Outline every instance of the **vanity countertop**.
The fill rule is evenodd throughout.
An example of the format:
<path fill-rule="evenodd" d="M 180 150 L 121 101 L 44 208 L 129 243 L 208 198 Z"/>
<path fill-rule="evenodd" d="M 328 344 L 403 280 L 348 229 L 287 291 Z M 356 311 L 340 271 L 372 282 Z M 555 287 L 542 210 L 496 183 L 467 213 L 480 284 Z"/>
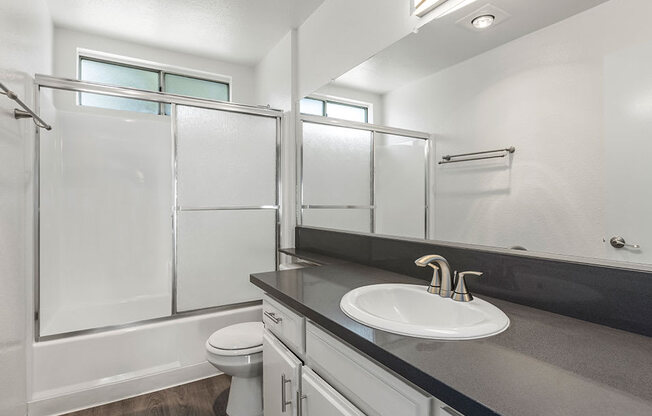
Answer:
<path fill-rule="evenodd" d="M 302 269 L 252 274 L 251 282 L 376 361 L 468 416 L 497 414 L 506 416 L 601 415 L 652 416 L 652 338 L 615 329 L 485 296 L 478 296 L 501 308 L 511 320 L 510 327 L 501 334 L 480 340 L 446 341 L 422 339 L 392 334 L 365 326 L 349 318 L 340 310 L 339 303 L 342 296 L 353 288 L 380 283 L 405 283 L 426 285 L 424 281 L 394 273 L 353 263 L 342 263 Z"/>

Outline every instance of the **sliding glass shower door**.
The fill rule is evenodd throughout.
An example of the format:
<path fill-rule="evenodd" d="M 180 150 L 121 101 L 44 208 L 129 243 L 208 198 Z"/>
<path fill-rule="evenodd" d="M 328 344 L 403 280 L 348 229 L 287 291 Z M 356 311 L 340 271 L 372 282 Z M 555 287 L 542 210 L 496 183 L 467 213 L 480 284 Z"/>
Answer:
<path fill-rule="evenodd" d="M 40 264 L 39 270 L 40 312 L 40 335 L 46 336 L 155 318 L 171 314 L 171 220 L 173 197 L 171 186 L 173 179 L 171 166 L 172 150 L 171 124 L 169 117 L 124 111 L 104 110 L 76 105 L 76 92 L 49 90 L 41 94 L 41 114 L 54 121 L 52 131 L 40 131 Z"/>
<path fill-rule="evenodd" d="M 298 223 L 303 225 L 357 232 L 366 232 L 420 238 L 428 237 L 428 161 L 429 157 L 428 134 L 376 125 L 338 120 L 326 117 L 302 115 L 298 165 L 300 184 L 298 188 Z"/>
<path fill-rule="evenodd" d="M 168 317 L 190 311 L 213 309 L 261 299 L 261 294 L 249 281 L 249 273 L 274 270 L 277 266 L 279 210 L 278 169 L 280 112 L 111 87 L 106 95 L 132 101 L 134 97 L 171 106 L 171 115 L 159 115 L 78 105 L 80 93 L 103 94 L 108 88 L 88 83 L 44 77 L 46 81 L 40 84 L 40 113 L 53 123 L 53 130 L 39 132 L 37 151 L 39 173 L 36 177 L 36 215 L 38 226 L 36 289 L 36 340 L 75 335 L 85 331 Z"/>
<path fill-rule="evenodd" d="M 277 119 L 183 106 L 178 106 L 172 112 L 176 114 L 177 148 L 177 218 L 176 271 L 176 310 L 185 311 L 261 299 L 261 292 L 249 282 L 249 273 L 274 270 L 276 266 L 277 202 Z"/>

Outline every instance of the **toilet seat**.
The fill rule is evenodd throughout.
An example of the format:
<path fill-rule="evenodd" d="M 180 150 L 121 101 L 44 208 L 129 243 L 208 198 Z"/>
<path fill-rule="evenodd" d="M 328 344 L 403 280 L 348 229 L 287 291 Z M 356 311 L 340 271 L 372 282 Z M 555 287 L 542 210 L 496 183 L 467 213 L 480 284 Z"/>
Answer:
<path fill-rule="evenodd" d="M 229 326 L 221 329 L 213 333 L 207 341 L 206 346 L 214 354 L 226 356 L 243 356 L 258 353 L 262 351 L 263 328 L 263 322 L 247 322 Z"/>

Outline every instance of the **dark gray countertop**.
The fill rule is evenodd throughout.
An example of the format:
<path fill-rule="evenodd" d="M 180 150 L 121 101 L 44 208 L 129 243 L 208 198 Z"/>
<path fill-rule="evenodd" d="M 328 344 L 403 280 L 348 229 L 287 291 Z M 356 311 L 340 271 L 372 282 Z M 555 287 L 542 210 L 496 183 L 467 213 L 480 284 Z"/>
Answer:
<path fill-rule="evenodd" d="M 336 264 L 341 263 L 345 263 L 347 261 L 323 255 L 309 251 L 293 248 L 282 248 L 278 251 L 284 254 L 321 265 Z"/>
<path fill-rule="evenodd" d="M 484 296 L 478 296 L 500 307 L 510 318 L 510 328 L 501 334 L 480 340 L 452 341 L 428 340 L 391 334 L 365 326 L 347 317 L 339 308 L 340 299 L 348 291 L 361 286 L 388 282 L 424 284 L 421 280 L 390 272 L 351 263 L 345 263 L 302 269 L 252 274 L 251 282 L 386 367 L 468 416 L 496 414 L 510 416 L 599 415 L 652 415 L 652 338 L 623 331 Z"/>

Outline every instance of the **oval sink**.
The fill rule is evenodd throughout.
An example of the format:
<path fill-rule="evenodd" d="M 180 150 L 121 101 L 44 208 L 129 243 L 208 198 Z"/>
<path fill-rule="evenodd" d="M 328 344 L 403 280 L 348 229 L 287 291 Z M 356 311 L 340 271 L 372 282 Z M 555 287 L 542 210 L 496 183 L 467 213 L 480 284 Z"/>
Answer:
<path fill-rule="evenodd" d="M 494 305 L 476 297 L 471 302 L 460 302 L 428 293 L 425 286 L 404 284 L 377 284 L 354 289 L 343 296 L 340 303 L 341 310 L 351 318 L 361 323 L 374 328 L 397 334 L 423 338 L 447 340 L 461 340 L 482 338 L 495 335 L 507 329 L 510 322 L 508 317 Z"/>

